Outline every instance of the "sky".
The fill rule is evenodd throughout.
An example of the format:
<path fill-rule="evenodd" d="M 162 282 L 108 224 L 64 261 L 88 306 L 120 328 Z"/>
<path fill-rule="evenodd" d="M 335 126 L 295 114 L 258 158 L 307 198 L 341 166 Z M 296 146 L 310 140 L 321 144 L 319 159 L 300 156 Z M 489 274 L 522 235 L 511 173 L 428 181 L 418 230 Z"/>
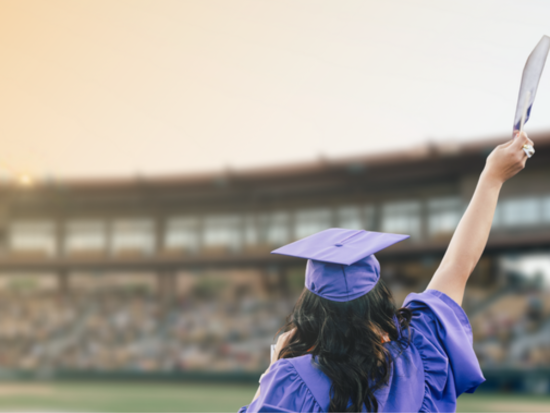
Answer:
<path fill-rule="evenodd" d="M 400 150 L 430 142 L 468 141 L 510 135 L 521 75 L 526 58 L 544 33 L 550 35 L 550 1 L 462 0 L 458 2 L 425 1 L 307 0 L 1 0 L 0 5 L 0 169 L 4 175 L 24 171 L 40 177 L 116 177 L 232 170 Z M 550 130 L 550 73 L 544 73 L 526 132 Z"/>

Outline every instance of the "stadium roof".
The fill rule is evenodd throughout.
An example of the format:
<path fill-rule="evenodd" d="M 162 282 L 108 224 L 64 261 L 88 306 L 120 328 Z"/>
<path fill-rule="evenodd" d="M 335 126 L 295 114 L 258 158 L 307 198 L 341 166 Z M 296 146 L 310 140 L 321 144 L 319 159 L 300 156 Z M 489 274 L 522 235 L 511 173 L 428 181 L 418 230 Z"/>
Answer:
<path fill-rule="evenodd" d="M 216 184 L 221 186 L 229 180 L 240 180 L 249 182 L 321 174 L 339 169 L 345 169 L 352 173 L 378 167 L 393 168 L 397 165 L 403 167 L 429 161 L 434 161 L 453 158 L 486 156 L 495 146 L 506 141 L 510 137 L 500 136 L 485 139 L 475 142 L 462 143 L 455 141 L 444 143 L 427 142 L 426 144 L 408 149 L 398 150 L 333 159 L 325 157 L 319 157 L 318 161 L 272 165 L 258 168 L 234 169 L 205 173 L 170 174 L 157 176 L 136 175 L 132 177 L 86 178 L 53 180 L 45 183 L 49 186 L 59 185 L 76 189 L 108 188 L 119 189 L 138 186 L 168 186 Z M 550 130 L 539 133 L 534 133 L 530 136 L 534 141 L 539 150 L 550 145 Z M 530 162 L 536 162 L 536 155 Z"/>

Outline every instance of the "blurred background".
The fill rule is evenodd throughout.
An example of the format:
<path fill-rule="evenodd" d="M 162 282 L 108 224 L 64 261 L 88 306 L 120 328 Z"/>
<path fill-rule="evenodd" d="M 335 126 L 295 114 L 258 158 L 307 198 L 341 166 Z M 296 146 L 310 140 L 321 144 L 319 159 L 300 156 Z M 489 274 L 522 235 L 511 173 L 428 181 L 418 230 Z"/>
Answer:
<path fill-rule="evenodd" d="M 425 289 L 472 194 L 491 148 L 509 139 L 521 74 L 525 60 L 546 29 L 550 6 L 543 1 L 465 1 L 455 5 L 436 2 L 308 1 L 63 1 L 4 0 L 0 5 L 0 115 L 0 410 L 172 411 L 233 411 L 250 402 L 269 359 L 269 347 L 304 286 L 304 261 L 268 254 L 272 249 L 332 226 L 411 234 L 411 238 L 378 254 L 383 276 L 399 307 L 407 294 Z M 473 327 L 474 347 L 488 381 L 475 394 L 460 398 L 460 411 L 550 411 L 550 165 L 550 97 L 548 77 L 544 74 L 527 129 L 538 150 L 522 173 L 508 182 L 502 191 L 487 248 L 468 285 L 463 306 Z"/>

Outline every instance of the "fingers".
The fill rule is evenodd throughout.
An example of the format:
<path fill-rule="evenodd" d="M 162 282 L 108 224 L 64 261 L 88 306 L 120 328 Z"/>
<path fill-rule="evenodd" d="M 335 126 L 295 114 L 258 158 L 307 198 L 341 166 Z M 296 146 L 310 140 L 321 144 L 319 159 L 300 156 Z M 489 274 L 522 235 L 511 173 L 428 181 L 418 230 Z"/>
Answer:
<path fill-rule="evenodd" d="M 503 144 L 497 146 L 497 148 L 504 149 L 506 149 L 510 147 L 515 141 L 516 140 L 511 140 Z"/>
<path fill-rule="evenodd" d="M 534 145 L 533 141 L 532 140 L 528 138 L 527 134 L 525 132 L 521 132 L 521 133 L 516 134 L 513 140 L 512 141 L 512 145 L 515 149 L 519 149 L 523 148 L 524 145 Z"/>
<path fill-rule="evenodd" d="M 296 328 L 293 329 L 288 331 L 284 333 L 283 333 L 278 337 L 277 344 L 281 346 L 281 348 L 285 346 L 291 338 L 295 332 L 296 330 Z"/>
<path fill-rule="evenodd" d="M 504 143 L 497 146 L 499 148 L 503 148 L 503 149 L 507 148 L 513 144 L 516 140 L 517 135 L 518 137 L 519 132 L 517 131 L 515 131 L 512 139 Z"/>
<path fill-rule="evenodd" d="M 274 355 L 273 353 L 272 363 L 278 360 L 279 358 L 280 353 L 284 347 L 286 347 L 292 338 L 297 329 L 293 327 L 293 329 L 281 334 L 278 338 L 277 341 L 275 348 Z"/>
<path fill-rule="evenodd" d="M 288 332 L 285 333 L 285 337 L 286 341 L 289 341 L 292 337 L 296 331 L 296 328 L 292 328 L 294 329 L 288 331 Z"/>
<path fill-rule="evenodd" d="M 534 146 L 534 142 L 529 138 L 525 132 L 517 135 L 514 141 L 513 150 L 517 150 L 519 153 L 521 165 L 522 169 L 525 168 L 526 163 L 529 158 L 526 153 L 524 149 L 524 145 L 529 145 Z"/>
<path fill-rule="evenodd" d="M 283 333 L 279 336 L 279 337 L 277 341 L 279 342 L 283 342 L 286 341 L 286 340 L 289 335 L 290 331 Z"/>
<path fill-rule="evenodd" d="M 517 145 L 518 141 L 522 141 L 523 140 L 523 136 L 526 136 L 525 132 L 520 133 L 518 130 L 515 130 L 512 139 L 498 146 L 500 148 L 506 149 L 515 144 Z"/>

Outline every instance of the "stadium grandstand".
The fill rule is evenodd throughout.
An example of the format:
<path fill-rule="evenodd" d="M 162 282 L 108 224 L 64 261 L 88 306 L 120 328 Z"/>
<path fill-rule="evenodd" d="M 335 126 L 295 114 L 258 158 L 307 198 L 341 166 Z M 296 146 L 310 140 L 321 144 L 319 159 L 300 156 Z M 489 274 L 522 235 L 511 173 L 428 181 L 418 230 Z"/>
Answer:
<path fill-rule="evenodd" d="M 332 226 L 409 234 L 412 238 L 379 253 L 383 278 L 391 288 L 398 306 L 409 292 L 424 290 L 439 262 L 474 189 L 477 179 L 492 148 L 508 138 L 503 136 L 467 144 L 429 144 L 412 150 L 275 167 L 210 174 L 103 180 L 66 180 L 38 182 L 31 187 L 3 181 L 0 191 L 0 376 L 9 378 L 111 375 L 169 377 L 256 377 L 268 364 L 269 346 L 303 286 L 303 261 L 268 253 L 276 247 Z M 487 248 L 468 285 L 464 306 L 472 322 L 476 351 L 487 376 L 495 378 L 493 386 L 534 386 L 542 392 L 550 391 L 550 303 L 548 289 L 550 273 L 540 270 L 530 274 L 520 263 L 533 257 L 545 260 L 550 252 L 550 133 L 532 134 L 538 150 L 523 172 L 504 185 Z"/>

